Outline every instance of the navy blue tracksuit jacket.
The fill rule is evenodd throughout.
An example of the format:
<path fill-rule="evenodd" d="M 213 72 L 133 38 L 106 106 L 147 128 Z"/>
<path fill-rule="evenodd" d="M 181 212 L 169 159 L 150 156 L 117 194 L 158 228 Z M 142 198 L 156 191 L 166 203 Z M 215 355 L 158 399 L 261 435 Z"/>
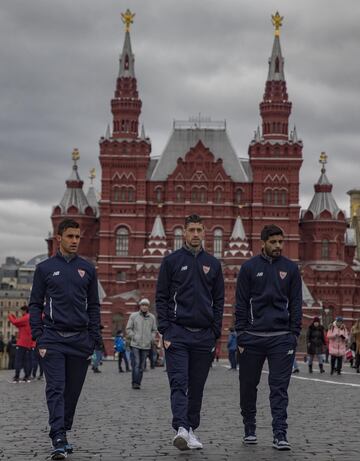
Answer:
<path fill-rule="evenodd" d="M 224 282 L 220 263 L 216 258 L 202 250 L 195 257 L 187 248 L 183 247 L 164 258 L 160 268 L 157 284 L 156 299 L 156 305 L 158 320 L 158 330 L 162 335 L 172 322 L 185 327 L 189 327 L 206 329 L 211 328 L 214 332 L 216 338 L 220 337 L 221 333 L 224 299 Z"/>
<path fill-rule="evenodd" d="M 251 333 L 262 332 L 281 332 L 288 331 L 299 337 L 301 329 L 302 307 L 302 283 L 300 274 L 297 264 L 283 256 L 276 258 L 268 258 L 261 254 L 245 262 L 241 267 L 238 277 L 236 293 L 236 321 L 235 328 L 238 333 L 246 331 Z"/>
<path fill-rule="evenodd" d="M 77 255 L 68 262 L 59 252 L 56 255 L 38 264 L 35 271 L 30 301 L 30 322 L 33 339 L 37 341 L 37 346 L 41 347 L 44 329 L 62 332 L 78 332 L 87 331 L 94 347 L 100 345 L 102 341 L 100 331 L 100 307 L 98 295 L 96 271 L 92 264 Z"/>

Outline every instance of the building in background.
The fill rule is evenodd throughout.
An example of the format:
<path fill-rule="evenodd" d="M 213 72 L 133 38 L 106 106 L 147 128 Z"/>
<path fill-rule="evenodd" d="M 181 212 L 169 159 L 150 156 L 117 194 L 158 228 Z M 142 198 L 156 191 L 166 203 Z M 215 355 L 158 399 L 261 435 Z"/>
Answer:
<path fill-rule="evenodd" d="M 56 252 L 55 233 L 58 222 L 68 216 L 80 222 L 83 237 L 79 253 L 96 263 L 102 294 L 102 321 L 105 326 L 104 335 L 109 344 L 114 331 L 123 327 L 130 313 L 137 309 L 137 301 L 144 296 L 153 301 L 158 270 L 163 256 L 181 246 L 184 216 L 197 212 L 203 217 L 206 229 L 205 248 L 222 261 L 226 288 L 224 334 L 233 323 L 234 299 L 236 279 L 241 263 L 260 251 L 260 231 L 265 224 L 276 223 L 285 230 L 285 255 L 299 261 L 304 279 L 304 320 L 320 314 L 327 323 L 336 315 L 343 315 L 347 324 L 360 315 L 360 292 L 359 265 L 354 259 L 356 247 L 356 232 L 348 228 L 344 212 L 339 210 L 332 195 L 332 186 L 325 174 L 326 155 L 321 154 L 321 176 L 315 187 L 314 197 L 308 209 L 301 211 L 299 201 L 299 175 L 303 160 L 302 153 L 303 143 L 299 138 L 295 126 L 290 130 L 289 122 L 292 106 L 288 96 L 280 40 L 281 16 L 277 13 L 273 18 L 275 33 L 263 98 L 259 106 L 262 123 L 255 131 L 248 150 L 248 157 L 242 159 L 232 145 L 225 121 L 215 121 L 200 116 L 184 121 L 175 121 L 167 143 L 160 156 L 151 156 L 151 142 L 140 122 L 142 103 L 139 95 L 129 28 L 133 16 L 128 10 L 123 16 L 126 28 L 114 95 L 111 101 L 112 125 L 100 139 L 101 199 L 98 200 L 92 184 L 85 195 L 78 170 L 79 151 L 73 151 L 73 168 L 62 199 L 54 208 L 51 216 L 54 232 L 48 239 L 49 255 Z M 224 338 L 223 351 L 227 347 Z"/>

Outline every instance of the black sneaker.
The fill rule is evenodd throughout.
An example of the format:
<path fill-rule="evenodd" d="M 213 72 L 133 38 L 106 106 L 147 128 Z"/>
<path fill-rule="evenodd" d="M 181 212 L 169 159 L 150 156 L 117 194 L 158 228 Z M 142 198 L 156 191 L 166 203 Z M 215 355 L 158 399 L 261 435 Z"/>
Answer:
<path fill-rule="evenodd" d="M 245 426 L 245 434 L 243 438 L 243 443 L 246 445 L 252 445 L 257 444 L 256 429 L 257 428 L 253 425 L 249 426 Z"/>
<path fill-rule="evenodd" d="M 65 440 L 66 444 L 65 442 L 65 447 L 64 447 L 67 454 L 72 454 L 74 450 L 73 451 L 73 447 L 72 444 L 71 444 L 66 441 Z"/>
<path fill-rule="evenodd" d="M 53 440 L 53 450 L 51 454 L 51 460 L 61 460 L 66 459 L 67 455 L 66 447 L 67 445 L 66 439 L 65 441 L 63 437 L 55 437 Z"/>
<path fill-rule="evenodd" d="M 286 435 L 282 433 L 278 433 L 280 434 L 275 435 L 273 441 L 273 447 L 278 450 L 286 451 L 287 450 L 291 450 L 291 447 L 288 441 L 287 440 Z"/>
<path fill-rule="evenodd" d="M 14 377 L 12 381 L 12 383 L 19 383 L 20 382 L 19 378 L 15 377 Z"/>

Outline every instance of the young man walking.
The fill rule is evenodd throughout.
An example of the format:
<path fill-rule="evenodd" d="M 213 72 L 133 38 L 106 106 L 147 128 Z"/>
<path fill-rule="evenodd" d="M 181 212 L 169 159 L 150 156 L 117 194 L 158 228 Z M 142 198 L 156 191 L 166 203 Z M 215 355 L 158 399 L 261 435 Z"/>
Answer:
<path fill-rule="evenodd" d="M 59 244 L 59 249 L 56 255 L 37 265 L 30 300 L 30 321 L 33 338 L 36 342 L 41 359 L 46 379 L 46 396 L 49 413 L 50 436 L 53 446 L 51 459 L 58 460 L 66 458 L 67 454 L 72 452 L 72 446 L 68 443 L 66 432 L 71 430 L 76 407 L 89 365 L 89 357 L 96 347 L 100 347 L 102 340 L 100 332 L 100 311 L 96 271 L 93 265 L 77 255 L 80 238 L 80 228 L 78 223 L 70 219 L 66 219 L 59 224 L 56 238 Z"/>
<path fill-rule="evenodd" d="M 172 442 L 179 450 L 200 449 L 204 446 L 193 433 L 200 423 L 200 414 L 204 388 L 215 348 L 216 339 L 220 337 L 221 333 L 224 299 L 224 281 L 220 262 L 202 248 L 205 231 L 201 218 L 196 214 L 185 218 L 184 237 L 185 242 L 182 248 L 165 257 L 161 265 L 157 284 L 156 299 L 159 332 L 163 335 L 166 365 L 171 392 L 172 425 L 177 433 Z"/>
<path fill-rule="evenodd" d="M 238 277 L 236 291 L 236 329 L 238 337 L 240 392 L 240 404 L 245 432 L 243 440 L 244 444 L 256 444 L 256 409 L 257 387 L 259 383 L 264 362 L 267 358 L 269 369 L 270 403 L 272 415 L 273 447 L 279 450 L 291 450 L 290 445 L 287 440 L 287 417 L 288 395 L 287 391 L 292 371 L 298 337 L 301 329 L 302 305 L 302 285 L 300 273 L 297 264 L 281 255 L 284 242 L 284 233 L 277 225 L 269 225 L 264 227 L 261 233 L 262 249 L 261 254 L 252 258 L 242 265 Z"/>
<path fill-rule="evenodd" d="M 154 341 L 157 329 L 155 316 L 149 312 L 150 302 L 147 298 L 142 298 L 139 302 L 139 311 L 131 314 L 126 327 L 126 331 L 127 335 L 130 339 L 131 352 L 132 382 L 132 388 L 139 390 L 141 386 L 142 379 L 145 366 L 145 362 Z"/>

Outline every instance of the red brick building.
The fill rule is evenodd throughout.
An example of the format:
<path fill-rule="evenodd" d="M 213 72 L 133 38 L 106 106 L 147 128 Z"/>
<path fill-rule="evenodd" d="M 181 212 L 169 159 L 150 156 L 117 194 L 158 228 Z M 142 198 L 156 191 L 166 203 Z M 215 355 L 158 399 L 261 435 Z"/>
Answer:
<path fill-rule="evenodd" d="M 151 142 L 139 125 L 142 103 L 138 91 L 129 30 L 126 30 L 114 96 L 110 103 L 113 116 L 112 128 L 100 139 L 101 199 L 97 200 L 93 186 L 84 194 L 77 168 L 77 153 L 73 154 L 74 164 L 62 201 L 53 209 L 52 218 L 54 229 L 60 219 L 70 215 L 80 221 L 83 237 L 79 252 L 96 263 L 102 290 L 102 313 L 106 337 L 110 340 L 112 333 L 126 322 L 128 315 L 135 309 L 139 298 L 146 295 L 153 302 L 158 270 L 163 256 L 182 245 L 182 228 L 184 216 L 197 212 L 203 217 L 206 228 L 205 248 L 222 260 L 226 287 L 224 336 L 232 323 L 236 277 L 241 264 L 260 249 L 260 231 L 266 223 L 275 223 L 283 228 L 286 236 L 285 255 L 300 262 L 304 276 L 305 321 L 317 313 L 327 321 L 341 312 L 349 325 L 352 319 L 360 316 L 360 266 L 353 262 L 356 243 L 352 229 L 348 229 L 344 213 L 339 210 L 331 193 L 331 186 L 325 174 L 326 159 L 322 157 L 321 177 L 315 187 L 315 196 L 308 209 L 301 212 L 299 202 L 299 175 L 302 162 L 302 145 L 295 128 L 289 130 L 289 121 L 292 105 L 288 98 L 279 33 L 276 27 L 263 99 L 260 104 L 261 128 L 257 128 L 248 149 L 248 158 L 239 158 L 233 147 L 224 121 L 218 122 L 200 118 L 174 122 L 172 133 L 160 157 L 151 157 Z M 54 236 L 48 239 L 49 255 L 55 252 Z"/>

